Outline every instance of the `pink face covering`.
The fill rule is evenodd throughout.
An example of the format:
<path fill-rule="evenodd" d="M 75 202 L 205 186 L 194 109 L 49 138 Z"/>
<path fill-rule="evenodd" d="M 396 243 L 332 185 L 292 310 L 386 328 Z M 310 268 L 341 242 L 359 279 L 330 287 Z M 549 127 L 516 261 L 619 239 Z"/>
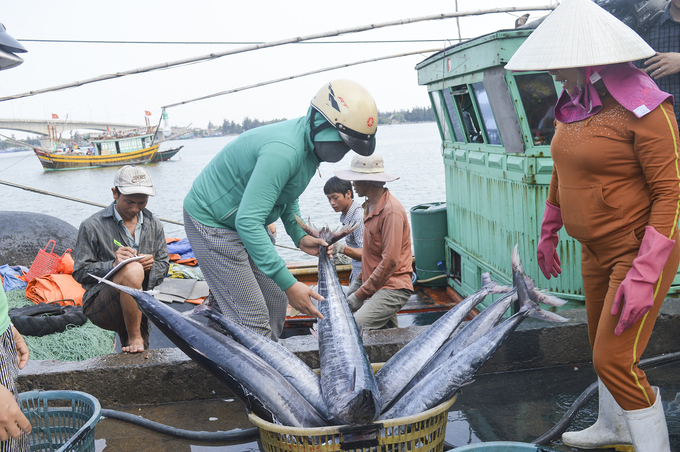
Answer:
<path fill-rule="evenodd" d="M 601 79 L 609 92 L 623 107 L 632 112 L 639 118 L 652 111 L 665 100 L 670 97 L 673 103 L 673 96 L 660 90 L 654 81 L 645 72 L 638 69 L 628 62 L 615 64 L 578 68 L 585 74 L 586 84 L 582 90 L 576 85 L 574 95 L 570 95 L 567 91 L 563 90 L 555 107 L 555 118 L 562 123 L 570 123 L 585 119 L 596 114 L 601 110 L 602 104 L 596 89 L 592 85 Z"/>

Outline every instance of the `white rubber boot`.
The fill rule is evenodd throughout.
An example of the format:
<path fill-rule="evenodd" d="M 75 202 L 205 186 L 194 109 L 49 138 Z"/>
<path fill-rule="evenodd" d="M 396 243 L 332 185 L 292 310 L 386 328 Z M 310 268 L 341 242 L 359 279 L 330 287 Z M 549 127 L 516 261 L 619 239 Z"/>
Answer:
<path fill-rule="evenodd" d="M 638 410 L 628 411 L 623 410 L 626 421 L 636 452 L 670 452 L 669 435 L 662 403 L 658 387 L 652 387 L 656 396 L 656 401 L 652 407 Z"/>
<path fill-rule="evenodd" d="M 598 378 L 599 401 L 598 418 L 595 424 L 588 428 L 581 431 L 573 432 L 566 432 L 562 434 L 562 442 L 566 445 L 583 449 L 591 449 L 610 448 L 622 452 L 631 452 L 635 451 L 628 429 L 623 411 L 617 403 L 602 381 Z"/>

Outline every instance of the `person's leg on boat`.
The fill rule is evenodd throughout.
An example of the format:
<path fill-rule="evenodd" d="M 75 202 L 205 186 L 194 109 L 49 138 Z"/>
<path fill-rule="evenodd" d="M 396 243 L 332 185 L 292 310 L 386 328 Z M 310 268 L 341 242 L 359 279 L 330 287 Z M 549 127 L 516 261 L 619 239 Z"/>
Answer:
<path fill-rule="evenodd" d="M 406 304 L 412 292 L 407 289 L 380 289 L 373 296 L 364 301 L 360 309 L 354 313 L 356 324 L 366 330 L 372 330 L 384 328 L 398 328 L 397 312 Z"/>

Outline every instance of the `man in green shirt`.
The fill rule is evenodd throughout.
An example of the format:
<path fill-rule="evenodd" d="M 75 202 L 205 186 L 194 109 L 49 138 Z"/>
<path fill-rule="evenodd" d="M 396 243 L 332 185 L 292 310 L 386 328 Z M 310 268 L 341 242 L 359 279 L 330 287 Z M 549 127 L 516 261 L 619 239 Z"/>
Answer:
<path fill-rule="evenodd" d="M 321 300 L 320 295 L 294 278 L 275 249 L 265 229 L 267 225 L 280 218 L 288 234 L 300 249 L 312 255 L 318 255 L 319 245 L 326 245 L 324 241 L 305 234 L 295 221 L 295 214 L 300 215 L 298 199 L 322 162 L 337 162 L 351 149 L 363 155 L 369 155 L 374 151 L 377 119 L 377 108 L 371 95 L 361 86 L 349 80 L 335 80 L 324 85 L 313 99 L 306 116 L 250 130 L 242 134 L 218 153 L 195 180 L 184 201 L 186 233 L 200 266 L 221 311 L 225 316 L 275 340 L 281 335 L 288 303 L 298 311 L 321 318 L 309 297 Z"/>

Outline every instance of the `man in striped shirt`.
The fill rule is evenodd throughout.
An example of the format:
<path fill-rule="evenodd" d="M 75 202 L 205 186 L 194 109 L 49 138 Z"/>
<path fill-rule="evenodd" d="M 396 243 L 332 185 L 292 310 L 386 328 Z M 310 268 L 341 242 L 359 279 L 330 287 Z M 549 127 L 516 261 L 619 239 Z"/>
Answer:
<path fill-rule="evenodd" d="M 354 198 L 351 182 L 342 180 L 334 176 L 327 181 L 324 187 L 324 191 L 332 208 L 337 212 L 341 212 L 340 220 L 343 226 L 352 223 L 357 224 L 357 228 L 346 237 L 344 242 L 339 242 L 334 245 L 333 250 L 333 254 L 342 254 L 348 256 L 351 260 L 352 270 L 350 276 L 350 286 L 361 273 L 361 261 L 363 238 L 363 219 L 364 213 L 361 205 Z"/>
<path fill-rule="evenodd" d="M 640 32 L 641 37 L 658 53 L 654 56 L 644 61 L 644 65 L 636 63 L 640 67 L 644 69 L 655 81 L 661 90 L 671 94 L 675 97 L 674 111 L 676 118 L 680 118 L 680 0 L 670 0 L 663 14 L 645 31 Z"/>

